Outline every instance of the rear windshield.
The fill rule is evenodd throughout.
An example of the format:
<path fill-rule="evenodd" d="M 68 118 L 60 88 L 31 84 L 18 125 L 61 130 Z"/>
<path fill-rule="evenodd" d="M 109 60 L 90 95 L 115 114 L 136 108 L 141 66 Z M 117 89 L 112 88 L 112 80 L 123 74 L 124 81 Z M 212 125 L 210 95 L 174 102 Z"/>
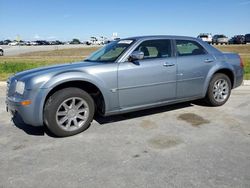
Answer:
<path fill-rule="evenodd" d="M 218 38 L 225 38 L 227 36 L 223 35 L 218 35 Z"/>

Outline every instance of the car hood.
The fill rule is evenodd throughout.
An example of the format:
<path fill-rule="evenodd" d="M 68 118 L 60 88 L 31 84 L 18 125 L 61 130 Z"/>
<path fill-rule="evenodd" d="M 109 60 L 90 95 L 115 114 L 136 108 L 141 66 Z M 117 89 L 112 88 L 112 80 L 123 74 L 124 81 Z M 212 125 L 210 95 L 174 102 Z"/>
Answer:
<path fill-rule="evenodd" d="M 86 72 L 87 68 L 91 66 L 97 66 L 102 65 L 102 63 L 96 62 L 91 62 L 83 61 L 81 62 L 77 62 L 64 64 L 49 66 L 27 70 L 16 74 L 12 77 L 10 79 L 11 82 L 15 80 L 18 81 L 22 81 L 26 83 L 26 89 L 29 89 L 41 87 L 41 86 L 55 76 L 63 73 L 74 72 Z"/>
<path fill-rule="evenodd" d="M 90 62 L 82 61 L 80 62 L 69 63 L 63 64 L 55 65 L 32 69 L 20 72 L 15 74 L 14 76 L 16 80 L 22 80 L 29 77 L 29 78 L 32 77 L 41 75 L 54 73 L 57 74 L 61 72 L 63 72 L 76 69 L 81 71 L 84 67 L 95 66 L 101 63 L 94 62 Z"/>

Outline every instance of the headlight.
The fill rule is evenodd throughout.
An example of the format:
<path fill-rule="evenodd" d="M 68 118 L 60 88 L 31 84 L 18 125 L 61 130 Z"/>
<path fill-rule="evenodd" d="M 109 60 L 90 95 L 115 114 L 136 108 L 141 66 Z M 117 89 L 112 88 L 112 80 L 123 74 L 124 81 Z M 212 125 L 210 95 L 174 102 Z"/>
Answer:
<path fill-rule="evenodd" d="M 15 91 L 20 94 L 22 95 L 24 92 L 25 87 L 25 83 L 21 81 L 19 81 L 16 83 L 16 87 Z"/>

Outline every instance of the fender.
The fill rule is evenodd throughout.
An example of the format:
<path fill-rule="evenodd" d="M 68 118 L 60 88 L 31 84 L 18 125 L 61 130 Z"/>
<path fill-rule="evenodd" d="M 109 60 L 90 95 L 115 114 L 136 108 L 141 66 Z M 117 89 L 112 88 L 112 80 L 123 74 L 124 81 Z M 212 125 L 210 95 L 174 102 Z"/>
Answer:
<path fill-rule="evenodd" d="M 62 72 L 55 75 L 47 82 L 39 88 L 44 92 L 41 92 L 41 96 L 38 97 L 40 101 L 39 110 L 37 111 L 39 114 L 39 120 L 40 122 L 43 121 L 43 109 L 46 97 L 52 89 L 61 84 L 71 81 L 83 81 L 88 82 L 96 86 L 101 92 L 103 96 L 105 102 L 105 106 L 106 112 L 110 107 L 108 93 L 107 89 L 103 89 L 106 87 L 107 88 L 106 84 L 104 82 L 93 75 L 91 75 L 81 71 L 74 70 L 72 71 Z"/>

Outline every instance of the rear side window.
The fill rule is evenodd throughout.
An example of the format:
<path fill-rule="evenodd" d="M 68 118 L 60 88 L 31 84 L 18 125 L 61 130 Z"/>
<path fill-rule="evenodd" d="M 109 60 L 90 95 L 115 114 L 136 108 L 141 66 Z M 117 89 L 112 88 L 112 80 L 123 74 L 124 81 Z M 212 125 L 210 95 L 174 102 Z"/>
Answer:
<path fill-rule="evenodd" d="M 206 54 L 206 52 L 204 48 L 198 43 L 194 41 L 184 40 L 176 40 L 176 44 L 177 54 L 179 56 L 184 56 L 197 55 L 201 55 Z"/>
<path fill-rule="evenodd" d="M 162 39 L 164 40 L 150 40 L 142 42 L 135 50 L 136 51 L 140 51 L 144 53 L 144 59 L 159 58 L 164 58 L 171 57 L 171 41 L 166 39 Z"/>

